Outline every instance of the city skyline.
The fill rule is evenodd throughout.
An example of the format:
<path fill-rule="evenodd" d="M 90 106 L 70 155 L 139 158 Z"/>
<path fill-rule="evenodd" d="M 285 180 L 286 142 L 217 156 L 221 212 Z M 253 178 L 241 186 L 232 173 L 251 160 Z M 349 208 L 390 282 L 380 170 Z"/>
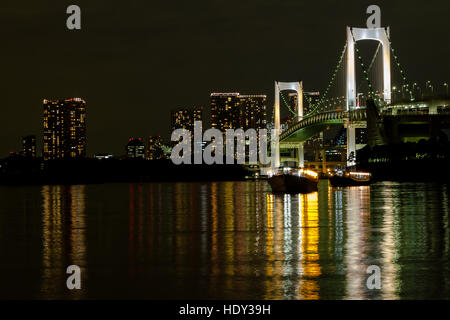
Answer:
<path fill-rule="evenodd" d="M 51 6 L 37 10 L 35 3 L 25 10 L 14 5 L 3 5 L 1 22 L 8 25 L 2 29 L 6 49 L 3 80 L 5 113 L 0 131 L 0 156 L 7 156 L 9 152 L 19 149 L 20 137 L 31 134 L 38 136 L 38 151 L 42 150 L 41 137 L 41 103 L 43 97 L 63 98 L 80 96 L 86 99 L 88 107 L 87 133 L 89 137 L 87 154 L 91 156 L 95 153 L 121 153 L 124 147 L 116 141 L 125 141 L 131 136 L 147 136 L 160 134 L 167 140 L 167 126 L 170 110 L 184 106 L 207 105 L 210 92 L 237 91 L 245 93 L 258 92 L 266 94 L 269 115 L 273 101 L 273 80 L 303 80 L 307 91 L 323 91 L 345 36 L 345 25 L 364 26 L 366 17 L 365 10 L 369 2 L 339 4 L 321 3 L 300 4 L 295 2 L 278 3 L 258 2 L 258 6 L 236 2 L 233 16 L 219 13 L 222 4 L 213 2 L 171 6 L 163 3 L 143 17 L 147 3 L 138 2 L 130 8 L 119 10 L 116 5 L 96 4 L 80 1 L 83 12 L 83 28 L 72 32 L 65 29 L 65 7 Z M 450 48 L 445 42 L 445 2 L 440 10 L 418 2 L 411 2 L 406 6 L 399 3 L 380 2 L 382 26 L 390 26 L 397 51 L 408 71 L 409 78 L 421 84 L 431 78 L 437 85 L 446 81 Z M 421 41 L 411 42 L 409 35 L 415 33 Z M 62 50 L 49 50 L 56 42 Z M 202 30 L 202 23 L 208 23 L 210 30 Z M 436 42 L 440 43 L 440 50 L 429 50 L 436 46 Z M 23 60 L 23 52 L 34 52 Z M 297 42 L 292 40 L 293 36 L 304 40 Z M 418 25 L 410 21 L 427 21 Z M 275 16 L 277 21 L 264 22 Z M 177 82 L 183 84 L 176 87 L 170 84 Z M 162 17 L 157 14 L 173 12 Z M 327 20 L 321 21 L 320 16 L 326 16 Z M 287 35 L 282 30 L 291 30 Z M 114 130 L 121 126 L 125 130 Z"/>
<path fill-rule="evenodd" d="M 245 130 L 249 128 L 266 128 L 270 127 L 271 120 L 267 118 L 267 95 L 263 94 L 242 94 L 235 91 L 233 92 L 211 92 L 209 104 L 207 108 L 197 105 L 179 108 L 170 110 L 169 123 L 169 135 L 164 139 L 164 133 L 158 132 L 152 135 L 134 136 L 128 136 L 128 140 L 157 137 L 162 141 L 166 141 L 165 145 L 171 145 L 170 133 L 175 129 L 182 128 L 193 131 L 193 121 L 202 121 L 207 127 L 218 128 L 222 131 L 226 128 L 242 128 Z M 121 157 L 128 155 L 128 146 L 114 154 L 112 151 L 100 152 L 93 150 L 90 154 L 86 154 L 86 144 L 87 140 L 86 127 L 86 100 L 78 97 L 72 97 L 63 99 L 43 99 L 44 107 L 44 115 L 43 119 L 44 127 L 44 131 L 41 137 L 35 134 L 25 134 L 21 136 L 22 142 L 17 148 L 8 152 L 8 155 L 20 153 L 25 155 L 31 152 L 26 150 L 25 141 L 26 138 L 34 137 L 34 157 L 42 157 L 46 159 L 51 159 L 45 153 L 46 125 L 48 128 L 48 120 L 46 115 L 50 110 L 49 105 L 70 103 L 74 104 L 81 103 L 83 108 L 83 146 L 81 151 L 82 157 L 92 157 L 105 155 Z M 234 102 L 238 108 L 237 119 L 225 125 L 221 124 L 216 124 L 214 118 L 218 116 L 217 109 L 223 107 L 227 108 L 228 103 L 224 100 L 222 105 L 217 105 L 216 100 L 225 97 L 237 98 Z M 309 101 L 305 107 L 305 113 L 309 112 L 311 107 L 320 102 L 320 92 L 304 92 L 304 97 Z M 289 92 L 286 97 L 281 93 L 282 99 L 286 99 L 285 102 L 291 106 L 291 110 L 296 108 L 297 93 Z M 284 110 L 285 116 L 282 122 L 291 121 L 293 114 Z M 149 151 L 145 142 L 145 158 L 150 159 L 147 155 Z M 393 86 L 393 95 L 397 86 Z M 401 95 L 401 90 L 397 89 L 399 94 Z M 417 86 L 415 91 L 421 87 Z M 414 82 L 414 87 L 418 84 Z M 209 115 L 205 117 L 205 112 Z M 427 81 L 427 85 L 431 81 Z M 448 85 L 445 81 L 444 85 Z M 255 120 L 253 114 L 255 114 Z"/>
<path fill-rule="evenodd" d="M 172 145 L 170 137 L 165 141 L 160 134 L 136 137 L 130 136 L 124 150 L 116 154 L 111 152 L 103 153 L 94 151 L 92 155 L 86 155 L 87 136 L 86 131 L 86 100 L 78 97 L 61 99 L 43 99 L 43 123 L 44 131 L 42 136 L 38 137 L 34 134 L 23 135 L 21 147 L 8 153 L 10 155 L 19 154 L 29 157 L 41 157 L 45 160 L 65 158 L 108 156 L 124 157 L 140 157 L 151 160 L 157 159 L 162 156 L 155 156 L 154 142 L 160 149 L 162 145 Z M 206 124 L 211 124 L 212 128 L 220 128 L 224 133 L 225 127 L 214 124 L 214 116 L 220 116 L 221 109 L 228 109 L 227 103 L 218 103 L 213 100 L 213 96 L 236 97 L 236 108 L 231 111 L 230 115 L 237 118 L 228 124 L 226 128 L 235 129 L 241 127 L 245 130 L 250 129 L 266 128 L 267 124 L 266 113 L 266 95 L 258 94 L 243 95 L 239 93 L 234 92 L 230 93 L 210 93 L 211 101 L 206 111 L 203 106 L 193 106 L 189 108 L 174 109 L 170 111 L 170 122 L 169 133 L 181 128 L 194 132 L 194 121 L 200 121 Z M 142 151 L 130 150 L 130 143 L 135 149 L 134 143 L 139 141 L 142 146 Z M 42 141 L 42 148 L 38 150 L 39 141 Z M 203 116 L 208 109 L 210 117 Z"/>

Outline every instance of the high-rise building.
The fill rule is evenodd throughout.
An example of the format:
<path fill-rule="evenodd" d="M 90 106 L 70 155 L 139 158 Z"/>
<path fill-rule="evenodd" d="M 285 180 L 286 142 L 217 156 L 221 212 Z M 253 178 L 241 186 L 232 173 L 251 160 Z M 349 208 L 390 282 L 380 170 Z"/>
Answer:
<path fill-rule="evenodd" d="M 161 159 L 164 157 L 164 153 L 162 147 L 162 140 L 160 136 L 150 136 L 148 140 L 148 146 L 146 154 L 146 159 L 150 160 L 154 160 Z"/>
<path fill-rule="evenodd" d="M 227 129 L 236 129 L 241 128 L 245 131 L 249 129 L 264 129 L 267 127 L 266 112 L 266 105 L 267 97 L 264 95 L 242 95 L 239 93 L 235 92 L 233 93 L 212 93 L 210 97 L 211 115 L 211 126 L 214 128 L 219 129 L 224 135 Z M 246 148 L 245 154 L 246 158 L 253 156 L 256 151 L 254 149 L 250 155 L 250 149 Z M 248 144 L 249 141 L 246 142 L 244 137 L 244 141 L 239 141 Z M 259 139 L 259 133 L 257 130 L 257 138 Z M 237 156 L 236 151 L 235 149 L 235 156 Z"/>
<path fill-rule="evenodd" d="M 240 127 L 246 130 L 250 128 L 257 129 L 261 129 L 266 128 L 267 124 L 266 115 L 267 117 L 266 106 L 267 99 L 266 95 L 239 95 L 240 105 L 240 113 L 239 117 Z"/>
<path fill-rule="evenodd" d="M 22 138 L 22 154 L 27 157 L 36 157 L 36 136 L 34 135 L 30 135 Z"/>
<path fill-rule="evenodd" d="M 240 104 L 239 93 L 211 93 L 210 97 L 211 123 L 211 127 L 218 129 L 224 133 L 226 129 L 239 128 L 240 126 Z"/>
<path fill-rule="evenodd" d="M 193 121 L 202 121 L 203 117 L 203 107 L 201 106 L 194 106 L 192 109 Z"/>
<path fill-rule="evenodd" d="M 202 121 L 203 107 L 197 106 L 192 107 L 194 108 L 188 109 L 189 108 L 179 109 L 171 112 L 171 131 L 178 129 L 186 129 L 193 132 L 194 125 L 194 121 Z"/>
<path fill-rule="evenodd" d="M 240 95 L 240 115 L 239 119 L 240 123 L 240 127 L 244 130 L 247 130 L 251 128 L 256 130 L 259 129 L 267 129 L 267 122 L 266 118 L 267 114 L 266 109 L 266 103 L 267 99 L 266 95 Z M 255 150 L 246 149 L 246 157 L 249 157 L 257 155 L 257 151 Z M 257 136 L 258 140 L 260 139 L 259 132 L 257 130 Z"/>
<path fill-rule="evenodd" d="M 72 98 L 63 100 L 44 100 L 44 150 L 43 155 L 45 160 L 53 159 L 86 157 L 86 104 L 85 100 L 78 98 Z"/>
<path fill-rule="evenodd" d="M 180 109 L 171 112 L 171 128 L 172 132 L 173 130 L 182 128 L 183 129 L 187 129 L 192 121 L 191 113 L 190 113 L 188 109 Z"/>
<path fill-rule="evenodd" d="M 130 138 L 126 146 L 127 157 L 130 158 L 144 158 L 145 152 L 145 147 L 142 138 Z"/>
<path fill-rule="evenodd" d="M 242 128 L 246 130 L 250 128 L 258 129 L 266 127 L 266 105 L 267 97 L 264 95 L 242 95 L 239 93 L 212 93 L 210 97 L 211 117 L 211 126 L 220 130 L 224 133 L 226 129 Z"/>

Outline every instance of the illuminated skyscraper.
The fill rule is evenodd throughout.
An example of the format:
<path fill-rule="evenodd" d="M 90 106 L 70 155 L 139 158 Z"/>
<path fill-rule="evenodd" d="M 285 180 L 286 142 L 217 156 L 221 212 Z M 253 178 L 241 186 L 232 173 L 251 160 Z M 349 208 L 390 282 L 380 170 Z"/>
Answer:
<path fill-rule="evenodd" d="M 171 131 L 178 129 L 186 129 L 193 132 L 194 125 L 194 121 L 202 121 L 202 117 L 203 107 L 196 106 L 191 109 L 186 109 L 188 108 L 176 110 L 171 112 Z"/>
<path fill-rule="evenodd" d="M 127 157 L 130 158 L 144 158 L 145 152 L 145 147 L 142 138 L 130 138 L 126 146 Z"/>
<path fill-rule="evenodd" d="M 64 100 L 44 100 L 44 119 L 43 123 L 44 127 L 44 151 L 43 155 L 45 160 L 53 159 L 86 157 L 86 104 L 85 100 L 78 98 L 72 98 Z"/>
<path fill-rule="evenodd" d="M 203 117 L 203 107 L 199 106 L 194 106 L 192 110 L 193 117 L 193 121 L 202 121 Z"/>
<path fill-rule="evenodd" d="M 266 103 L 267 99 L 266 95 L 239 95 L 240 105 L 240 112 L 239 117 L 240 127 L 246 130 L 250 128 L 257 129 L 261 129 L 266 128 L 267 124 L 266 115 L 267 115 L 266 108 Z"/>
<path fill-rule="evenodd" d="M 192 121 L 191 116 L 191 114 L 188 109 L 178 109 L 180 110 L 172 111 L 171 114 L 171 130 L 180 129 L 180 128 L 187 129 Z"/>
<path fill-rule="evenodd" d="M 224 133 L 226 129 L 239 128 L 240 126 L 240 102 L 239 93 L 211 93 L 210 98 L 211 120 L 211 127 L 218 129 Z"/>
<path fill-rule="evenodd" d="M 266 103 L 267 97 L 264 95 L 242 95 L 239 93 L 212 93 L 210 97 L 211 117 L 211 126 L 225 132 L 226 129 L 242 128 L 246 130 L 250 128 L 258 129 L 261 128 L 266 128 Z"/>
<path fill-rule="evenodd" d="M 22 138 L 22 154 L 27 157 L 36 157 L 36 136 L 34 135 L 29 135 L 31 136 L 26 136 Z"/>
<path fill-rule="evenodd" d="M 267 127 L 266 112 L 266 103 L 267 97 L 264 95 L 243 95 L 236 93 L 212 93 L 210 96 L 211 118 L 211 126 L 214 128 L 219 129 L 224 135 L 227 129 L 236 129 L 241 128 L 245 131 L 249 129 L 264 129 Z M 246 149 L 246 157 L 250 156 L 248 147 Z M 257 130 L 257 137 L 259 140 L 259 133 Z"/>

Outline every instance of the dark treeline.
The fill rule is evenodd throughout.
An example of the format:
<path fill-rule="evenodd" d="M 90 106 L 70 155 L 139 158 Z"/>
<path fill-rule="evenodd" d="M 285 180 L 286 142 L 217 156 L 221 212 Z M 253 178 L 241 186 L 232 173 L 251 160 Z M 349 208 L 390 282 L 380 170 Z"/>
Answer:
<path fill-rule="evenodd" d="M 13 156 L 0 161 L 0 184 L 7 185 L 40 184 L 77 184 L 123 182 L 142 182 L 165 181 L 169 182 L 184 181 L 231 181 L 244 180 L 250 173 L 244 167 L 237 165 L 175 165 L 169 160 L 155 160 L 151 161 L 140 159 L 104 159 L 100 160 L 91 158 L 44 161 L 38 158 L 29 158 L 18 156 Z"/>
<path fill-rule="evenodd" d="M 123 182 L 143 182 L 212 181 L 235 181 L 244 180 L 256 171 L 240 165 L 222 165 L 190 164 L 174 165 L 171 160 L 118 159 L 104 159 L 100 160 L 91 158 L 44 161 L 40 158 L 29 158 L 18 155 L 13 155 L 0 161 L 0 184 L 7 185 L 46 184 L 77 184 Z M 423 141 L 416 143 L 407 143 L 383 145 L 371 148 L 367 146 L 357 152 L 358 169 L 371 172 L 373 180 L 412 181 L 450 181 L 450 143 L 446 141 Z"/>

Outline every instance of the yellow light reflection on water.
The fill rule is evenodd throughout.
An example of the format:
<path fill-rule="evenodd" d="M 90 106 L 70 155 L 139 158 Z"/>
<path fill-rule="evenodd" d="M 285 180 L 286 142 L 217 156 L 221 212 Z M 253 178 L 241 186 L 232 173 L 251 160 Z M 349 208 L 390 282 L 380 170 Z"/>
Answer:
<path fill-rule="evenodd" d="M 67 276 L 66 271 L 67 267 L 73 264 L 79 266 L 83 275 L 82 280 L 82 289 L 83 283 L 87 280 L 85 271 L 87 250 L 86 245 L 85 199 L 85 186 L 81 185 L 67 186 L 43 186 L 41 191 L 43 207 L 42 220 L 42 272 L 41 291 L 44 297 L 50 298 L 64 295 L 68 295 L 75 299 L 83 297 L 87 289 L 69 291 L 65 286 Z M 69 225 L 65 224 L 69 221 Z"/>
<path fill-rule="evenodd" d="M 318 192 L 309 194 L 291 195 L 280 195 L 266 194 L 266 213 L 267 221 L 266 225 L 265 260 L 266 269 L 265 276 L 265 297 L 269 299 L 319 299 L 319 290 L 318 277 L 322 274 L 319 259 L 319 225 Z"/>
<path fill-rule="evenodd" d="M 273 194 L 266 194 L 267 209 L 267 213 L 266 215 L 267 219 L 265 225 L 266 238 L 265 245 L 265 257 L 266 261 L 265 266 L 265 297 L 268 298 L 272 296 L 273 277 L 274 273 L 273 266 L 274 257 L 273 252 L 274 232 L 273 228 L 274 224 L 274 216 L 275 204 L 274 199 L 275 199 Z"/>
<path fill-rule="evenodd" d="M 210 279 L 210 290 L 214 290 L 217 285 L 217 281 L 220 269 L 219 268 L 219 259 L 218 236 L 218 198 L 217 194 L 218 184 L 217 182 L 212 182 L 210 188 L 211 214 L 211 233 L 210 256 Z"/>
<path fill-rule="evenodd" d="M 223 206 L 224 204 L 225 225 L 224 242 L 225 248 L 224 252 L 225 266 L 225 275 L 230 276 L 234 275 L 235 270 L 234 257 L 235 246 L 234 239 L 235 234 L 233 231 L 235 230 L 234 226 L 235 220 L 234 193 L 233 182 L 225 182 L 223 185 L 224 201 Z M 226 283 L 225 285 L 227 289 L 232 288 L 232 281 L 231 277 L 227 277 Z"/>
<path fill-rule="evenodd" d="M 319 289 L 318 278 L 321 274 L 321 269 L 319 261 L 319 221 L 318 198 L 318 192 L 300 195 L 300 199 L 299 203 L 301 203 L 300 209 L 301 231 L 301 258 L 300 263 L 301 277 L 299 285 L 299 299 L 319 299 Z"/>

